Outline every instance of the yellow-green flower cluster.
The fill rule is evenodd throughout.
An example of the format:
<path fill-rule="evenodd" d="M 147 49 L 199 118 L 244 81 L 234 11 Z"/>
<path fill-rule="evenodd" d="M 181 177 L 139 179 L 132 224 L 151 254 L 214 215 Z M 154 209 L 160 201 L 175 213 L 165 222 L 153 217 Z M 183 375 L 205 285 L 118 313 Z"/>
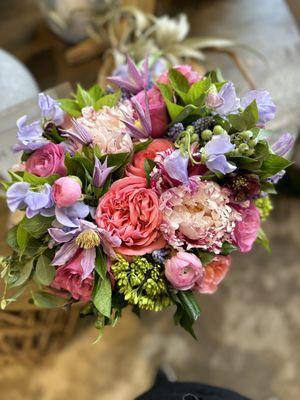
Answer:
<path fill-rule="evenodd" d="M 161 265 L 150 263 L 145 257 L 138 257 L 132 262 L 127 262 L 124 258 L 120 257 L 111 267 L 111 270 L 116 280 L 121 293 L 123 294 L 126 301 L 130 304 L 139 306 L 139 308 L 147 310 L 159 311 L 169 306 L 172 302 L 168 293 L 166 282 L 164 279 Z"/>
<path fill-rule="evenodd" d="M 265 197 L 259 198 L 255 200 L 255 204 L 258 209 L 262 222 L 266 221 L 270 214 L 273 208 L 273 206 L 269 196 L 267 196 Z"/>

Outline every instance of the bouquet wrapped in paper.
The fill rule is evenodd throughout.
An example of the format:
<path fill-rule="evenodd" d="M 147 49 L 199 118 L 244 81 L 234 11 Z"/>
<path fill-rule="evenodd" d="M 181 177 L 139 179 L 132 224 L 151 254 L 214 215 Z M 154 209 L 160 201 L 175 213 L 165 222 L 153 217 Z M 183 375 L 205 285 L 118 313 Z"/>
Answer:
<path fill-rule="evenodd" d="M 13 253 L 0 261 L 6 289 L 13 289 L 14 295 L 8 299 L 4 292 L 1 304 L 3 309 L 30 284 L 30 300 L 39 307 L 66 307 L 78 302 L 82 302 L 82 313 L 95 315 L 96 325 L 102 332 L 105 325 L 115 325 L 124 308 L 130 306 L 138 315 L 141 310 L 159 311 L 175 306 L 174 320 L 194 336 L 193 325 L 200 314 L 197 295 L 214 293 L 229 271 L 232 251 L 249 252 L 256 241 L 268 248 L 268 241 L 261 227 L 272 207 L 269 195 L 275 193 L 275 186 L 290 163 L 285 157 L 293 144 L 293 136 L 285 132 L 276 142 L 264 125 L 274 117 L 276 108 L 268 91 L 252 90 L 238 98 L 233 83 L 225 80 L 218 71 L 201 76 L 188 65 L 180 65 L 165 71 L 158 60 L 153 66 L 146 60 L 138 66 L 128 57 L 128 63 L 108 78 L 109 86 L 105 89 L 95 85 L 87 91 L 80 86 L 71 98 L 56 101 L 43 93 L 39 94 L 40 120 L 29 123 L 25 115 L 17 120 L 17 141 L 12 151 L 21 153 L 20 163 L 9 170 L 10 182 L 1 182 L 6 192 L 8 208 L 13 212 L 20 210 L 24 213 L 22 221 L 9 231 L 8 241 Z"/>

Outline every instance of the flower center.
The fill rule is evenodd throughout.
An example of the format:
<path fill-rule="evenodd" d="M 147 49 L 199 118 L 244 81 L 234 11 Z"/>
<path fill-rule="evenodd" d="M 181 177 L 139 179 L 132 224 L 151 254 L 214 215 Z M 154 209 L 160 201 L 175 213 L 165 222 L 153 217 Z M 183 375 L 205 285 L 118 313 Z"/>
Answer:
<path fill-rule="evenodd" d="M 91 230 L 85 230 L 78 235 L 76 239 L 76 244 L 81 248 L 86 249 L 90 249 L 94 247 L 96 247 L 100 245 L 100 238 L 98 234 L 95 231 Z"/>

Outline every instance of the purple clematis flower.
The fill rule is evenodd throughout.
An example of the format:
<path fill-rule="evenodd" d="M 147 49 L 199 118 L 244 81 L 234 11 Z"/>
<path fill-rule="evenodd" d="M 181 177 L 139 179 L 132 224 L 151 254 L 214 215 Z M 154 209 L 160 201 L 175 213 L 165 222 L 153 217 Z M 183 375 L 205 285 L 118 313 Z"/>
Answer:
<path fill-rule="evenodd" d="M 41 114 L 45 119 L 54 123 L 54 124 L 59 126 L 63 123 L 65 115 L 64 111 L 61 109 L 58 102 L 46 94 L 40 92 L 39 97 L 39 106 L 41 110 Z"/>
<path fill-rule="evenodd" d="M 124 69 L 120 70 L 120 74 L 113 76 L 107 78 L 108 81 L 115 84 L 119 87 L 133 94 L 136 94 L 142 90 L 147 88 L 149 81 L 149 74 L 148 59 L 145 59 L 140 70 L 131 58 L 127 55 L 127 71 L 126 76 Z"/>
<path fill-rule="evenodd" d="M 77 227 L 70 231 L 65 232 L 64 228 L 50 228 L 48 231 L 50 235 L 58 245 L 64 243 L 56 253 L 52 265 L 57 266 L 65 265 L 76 254 L 78 250 L 82 250 L 83 254 L 81 267 L 82 265 L 83 274 L 82 279 L 87 278 L 93 270 L 95 266 L 96 254 L 96 247 L 101 245 L 105 253 L 111 256 L 115 256 L 113 249 L 113 247 L 118 247 L 121 243 L 120 239 L 112 235 L 103 229 L 98 228 L 94 223 L 79 219 Z"/>
<path fill-rule="evenodd" d="M 207 97 L 206 102 L 206 106 L 215 110 L 218 114 L 223 115 L 227 115 L 233 113 L 237 111 L 240 105 L 239 99 L 237 98 L 235 88 L 233 83 L 229 81 L 223 85 L 220 91 L 216 94 L 210 93 Z"/>
<path fill-rule="evenodd" d="M 56 207 L 55 210 L 55 216 L 57 221 L 63 226 L 70 228 L 74 228 L 78 227 L 79 221 L 82 219 L 87 217 L 90 212 L 90 207 L 82 202 L 78 202 L 73 205 L 69 207 Z"/>
<path fill-rule="evenodd" d="M 138 118 L 137 120 L 133 117 L 128 116 L 125 120 L 122 121 L 129 129 L 132 137 L 138 139 L 143 139 L 151 137 L 152 131 L 152 125 L 149 108 L 149 100 L 147 94 L 145 90 L 145 111 L 139 102 L 134 98 L 130 99 L 135 109 L 136 114 Z"/>
<path fill-rule="evenodd" d="M 188 182 L 188 169 L 189 157 L 187 156 L 182 156 L 180 150 L 175 150 L 163 160 L 163 165 L 167 173 L 171 178 L 176 180 L 182 183 L 183 184 L 187 184 Z"/>
<path fill-rule="evenodd" d="M 262 127 L 269 121 L 275 117 L 276 107 L 269 92 L 265 90 L 251 90 L 245 94 L 245 95 L 241 100 L 241 105 L 244 110 L 249 105 L 255 100 L 256 100 L 258 111 L 259 117 L 258 121 L 258 125 Z"/>
<path fill-rule="evenodd" d="M 107 164 L 107 157 L 105 160 L 103 164 L 102 165 L 100 161 L 96 156 L 95 158 L 95 164 L 93 174 L 93 185 L 98 188 L 103 187 L 107 178 L 109 175 L 114 169 L 114 167 L 108 167 Z"/>
<path fill-rule="evenodd" d="M 295 137 L 291 134 L 287 132 L 284 132 L 279 138 L 271 147 L 274 152 L 275 153 L 280 156 L 284 156 L 286 154 L 293 148 L 295 141 Z"/>
<path fill-rule="evenodd" d="M 225 132 L 220 135 L 215 135 L 201 150 L 202 157 L 208 169 L 215 173 L 218 172 L 225 174 L 233 172 L 236 168 L 235 165 L 227 161 L 225 154 L 231 152 L 236 146 L 230 142 L 230 136 Z"/>
<path fill-rule="evenodd" d="M 26 151 L 33 151 L 39 148 L 48 143 L 47 139 L 43 137 L 43 130 L 40 121 L 34 121 L 33 123 L 26 125 L 27 115 L 24 115 L 17 120 L 18 134 L 17 133 L 18 142 L 12 148 L 13 152 Z"/>
<path fill-rule="evenodd" d="M 90 134 L 87 129 L 74 118 L 73 117 L 72 122 L 74 130 L 61 130 L 63 136 L 68 138 L 75 143 L 78 143 L 82 145 L 90 145 L 92 142 L 92 138 Z"/>

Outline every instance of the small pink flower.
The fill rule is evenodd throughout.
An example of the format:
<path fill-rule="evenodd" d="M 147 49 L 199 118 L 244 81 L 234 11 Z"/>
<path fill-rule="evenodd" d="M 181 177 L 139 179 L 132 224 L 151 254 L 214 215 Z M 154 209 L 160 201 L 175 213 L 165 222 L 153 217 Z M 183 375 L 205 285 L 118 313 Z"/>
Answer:
<path fill-rule="evenodd" d="M 211 294 L 215 292 L 218 286 L 222 281 L 225 277 L 229 269 L 231 262 L 231 257 L 227 256 L 217 255 L 212 262 L 205 266 L 204 271 L 204 276 L 198 281 L 196 286 L 197 290 L 201 293 Z"/>
<path fill-rule="evenodd" d="M 175 69 L 185 76 L 188 81 L 190 85 L 198 81 L 202 78 L 197 71 L 194 71 L 190 65 L 179 65 L 174 67 L 174 69 Z M 168 71 L 166 71 L 159 77 L 157 81 L 158 83 L 169 84 Z"/>
<path fill-rule="evenodd" d="M 255 205 L 252 202 L 248 208 L 239 207 L 235 207 L 241 215 L 241 220 L 237 222 L 234 232 L 234 240 L 235 244 L 239 247 L 241 252 L 249 252 L 252 248 L 254 242 L 255 242 L 261 224 L 259 212 Z"/>
<path fill-rule="evenodd" d="M 147 94 L 149 102 L 149 110 L 152 128 L 152 138 L 158 138 L 163 136 L 167 129 L 168 123 L 168 116 L 166 106 L 162 96 L 159 89 L 155 86 L 146 92 Z M 146 109 L 145 91 L 141 91 L 133 98 L 140 103 L 144 110 Z"/>
<path fill-rule="evenodd" d="M 84 302 L 88 302 L 91 299 L 91 295 L 93 287 L 93 274 L 91 274 L 86 278 L 82 280 L 83 274 L 83 270 L 81 265 L 83 256 L 83 252 L 81 251 L 75 255 L 71 261 L 65 265 L 61 266 L 57 268 L 54 280 L 51 286 L 56 289 L 60 290 L 64 290 L 68 291 L 75 300 L 79 300 Z"/>
<path fill-rule="evenodd" d="M 31 173 L 38 176 L 42 177 L 46 177 L 54 174 L 65 175 L 66 173 L 66 169 L 64 163 L 64 151 L 62 145 L 52 143 L 48 143 L 35 151 L 32 154 L 26 162 L 26 170 Z"/>
<path fill-rule="evenodd" d="M 195 285 L 195 283 L 203 278 L 203 267 L 200 259 L 193 254 L 188 252 L 180 251 L 174 256 L 166 261 L 165 266 L 165 273 L 166 277 L 173 287 L 178 290 L 187 290 L 192 289 Z"/>
<path fill-rule="evenodd" d="M 81 186 L 78 179 L 68 176 L 67 177 L 63 177 L 55 181 L 53 188 L 53 198 L 55 202 L 58 207 L 69 207 L 76 203 L 80 198 L 82 193 L 81 190 Z"/>

